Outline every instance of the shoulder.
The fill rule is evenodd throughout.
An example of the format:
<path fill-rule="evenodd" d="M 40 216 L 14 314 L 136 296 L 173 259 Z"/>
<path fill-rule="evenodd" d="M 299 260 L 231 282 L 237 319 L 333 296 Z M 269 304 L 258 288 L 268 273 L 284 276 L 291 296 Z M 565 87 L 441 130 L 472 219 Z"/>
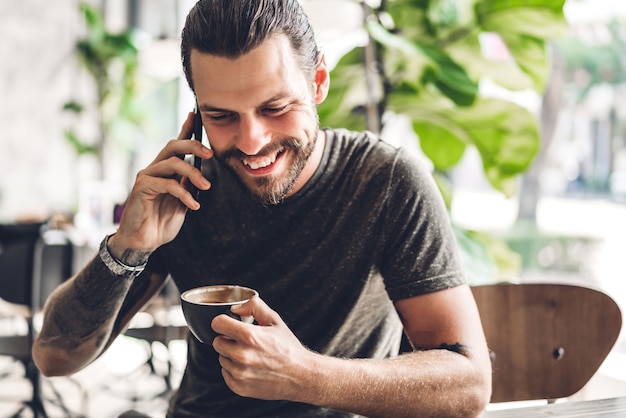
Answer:
<path fill-rule="evenodd" d="M 339 169 L 343 168 L 355 172 L 359 172 L 362 179 L 372 178 L 383 179 L 400 186 L 403 184 L 429 188 L 433 186 L 433 181 L 431 171 L 432 165 L 426 158 L 413 151 L 386 141 L 381 137 L 368 131 L 356 132 L 343 129 L 326 130 L 329 145 L 330 162 L 337 165 Z"/>
<path fill-rule="evenodd" d="M 400 149 L 383 140 L 380 136 L 368 131 L 352 131 L 342 128 L 340 129 L 329 129 L 325 130 L 327 141 L 330 143 L 331 151 L 343 153 L 367 153 L 364 155 L 371 155 L 368 153 L 373 153 L 373 157 L 391 156 L 395 155 Z"/>

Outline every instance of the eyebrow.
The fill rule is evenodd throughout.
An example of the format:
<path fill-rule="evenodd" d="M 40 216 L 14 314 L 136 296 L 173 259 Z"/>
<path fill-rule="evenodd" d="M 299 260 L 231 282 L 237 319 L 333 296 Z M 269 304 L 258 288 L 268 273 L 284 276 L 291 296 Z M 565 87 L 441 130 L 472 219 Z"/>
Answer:
<path fill-rule="evenodd" d="M 199 108 L 201 112 L 234 112 L 233 110 L 222 108 L 212 106 L 208 104 L 199 104 Z M 287 92 L 282 92 L 277 94 L 270 98 L 260 103 L 256 108 L 261 108 L 268 105 L 268 104 L 278 100 L 281 100 L 289 96 Z M 295 99 L 290 102 L 296 101 Z"/>

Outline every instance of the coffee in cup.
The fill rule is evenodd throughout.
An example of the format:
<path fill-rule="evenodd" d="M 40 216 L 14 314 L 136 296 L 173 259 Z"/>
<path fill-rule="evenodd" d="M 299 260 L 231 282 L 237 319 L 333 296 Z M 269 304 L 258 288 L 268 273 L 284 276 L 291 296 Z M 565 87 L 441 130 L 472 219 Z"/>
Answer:
<path fill-rule="evenodd" d="M 189 328 L 192 333 L 201 343 L 212 344 L 213 339 L 218 335 L 211 327 L 211 323 L 214 317 L 221 314 L 225 314 L 243 322 L 252 323 L 253 317 L 242 317 L 232 312 L 231 308 L 245 303 L 253 296 L 258 294 L 257 290 L 237 285 L 210 285 L 189 289 L 181 294 L 181 305 L 185 319 Z"/>

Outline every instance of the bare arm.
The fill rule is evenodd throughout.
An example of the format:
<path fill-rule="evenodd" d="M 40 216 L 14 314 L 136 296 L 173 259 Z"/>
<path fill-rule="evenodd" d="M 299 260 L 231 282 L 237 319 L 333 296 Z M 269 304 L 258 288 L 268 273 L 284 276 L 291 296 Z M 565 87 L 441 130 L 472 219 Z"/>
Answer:
<path fill-rule="evenodd" d="M 42 329 L 33 346 L 33 358 L 44 375 L 64 375 L 76 372 L 98 357 L 127 325 L 133 315 L 155 295 L 164 283 L 165 277 L 147 272 L 134 279 L 135 273 L 126 274 L 111 271 L 97 255 L 79 274 L 59 287 L 49 299 L 44 309 L 44 321 Z M 188 190 L 190 182 L 203 191 L 209 189 L 210 185 L 200 171 L 181 159 L 180 155 L 193 154 L 201 158 L 210 158 L 213 152 L 196 141 L 183 140 L 191 134 L 194 114 L 190 114 L 182 128 L 178 138 L 169 142 L 150 165 L 139 173 L 126 205 L 117 233 L 110 238 L 107 248 L 114 258 L 130 266 L 141 265 L 156 248 L 172 240 L 178 234 L 188 209 L 199 209 L 199 204 Z"/>
<path fill-rule="evenodd" d="M 127 326 L 131 318 L 161 289 L 166 277 L 146 272 L 138 278 L 113 276 L 97 256 L 78 275 L 61 285 L 49 299 L 45 306 L 43 326 L 33 345 L 33 356 L 37 365 L 44 375 L 51 376 L 72 374 L 86 366 L 96 359 Z"/>
<path fill-rule="evenodd" d="M 411 353 L 384 360 L 358 359 L 343 359 L 325 356 L 306 350 L 286 327 L 278 315 L 256 298 L 242 307 L 253 312 L 261 327 L 239 323 L 222 315 L 212 322 L 215 328 L 230 338 L 218 337 L 213 346 L 221 354 L 220 361 L 227 384 L 239 395 L 268 399 L 284 399 L 318 405 L 352 412 L 370 417 L 479 417 L 489 400 L 491 385 L 491 371 L 488 353 L 478 314 L 470 289 L 466 286 L 455 288 L 401 301 L 396 304 L 408 335 L 416 349 Z"/>
<path fill-rule="evenodd" d="M 318 382 L 329 382 L 319 389 L 322 396 L 315 402 L 326 403 L 338 409 L 349 410 L 371 417 L 435 416 L 440 417 L 475 417 L 480 416 L 489 400 L 491 389 L 491 366 L 481 325 L 471 292 L 467 285 L 440 292 L 401 301 L 396 304 L 404 324 L 405 330 L 416 350 L 393 359 L 384 361 L 355 360 L 347 362 L 342 360 L 323 358 L 321 366 L 316 368 L 323 377 Z"/>

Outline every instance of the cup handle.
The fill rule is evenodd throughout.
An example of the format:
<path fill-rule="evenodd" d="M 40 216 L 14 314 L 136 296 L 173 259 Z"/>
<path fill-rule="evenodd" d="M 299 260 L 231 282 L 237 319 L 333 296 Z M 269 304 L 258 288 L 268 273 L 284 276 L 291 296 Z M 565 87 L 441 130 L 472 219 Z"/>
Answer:
<path fill-rule="evenodd" d="M 252 324 L 254 321 L 254 317 L 252 316 L 243 316 L 239 318 L 241 319 L 240 320 L 245 323 Z"/>
<path fill-rule="evenodd" d="M 231 311 L 233 310 L 229 310 L 228 315 L 229 316 L 242 322 L 250 324 L 254 323 L 254 317 L 252 316 L 241 316 Z M 238 306 L 242 306 L 240 305 L 233 305 L 233 307 Z"/>

